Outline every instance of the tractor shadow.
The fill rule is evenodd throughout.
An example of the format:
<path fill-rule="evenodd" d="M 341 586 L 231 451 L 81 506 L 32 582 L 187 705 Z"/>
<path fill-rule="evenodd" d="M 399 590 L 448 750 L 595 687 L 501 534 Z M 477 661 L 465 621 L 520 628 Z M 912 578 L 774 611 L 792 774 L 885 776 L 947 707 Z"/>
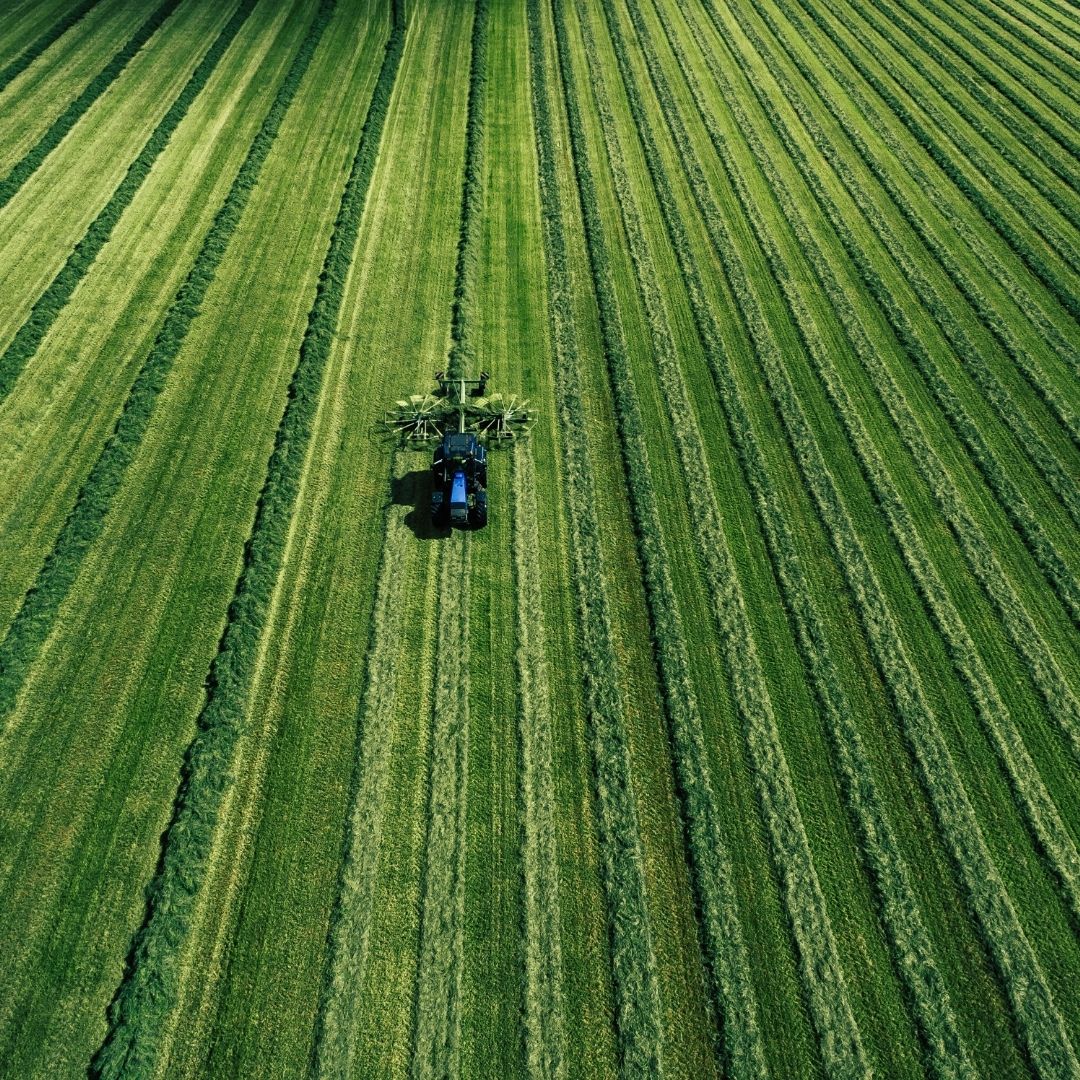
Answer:
<path fill-rule="evenodd" d="M 404 519 L 404 523 L 417 539 L 428 541 L 444 539 L 452 533 L 448 526 L 437 526 L 431 521 L 430 506 L 432 491 L 432 478 L 430 469 L 419 469 L 391 479 L 391 505 L 412 507 Z"/>

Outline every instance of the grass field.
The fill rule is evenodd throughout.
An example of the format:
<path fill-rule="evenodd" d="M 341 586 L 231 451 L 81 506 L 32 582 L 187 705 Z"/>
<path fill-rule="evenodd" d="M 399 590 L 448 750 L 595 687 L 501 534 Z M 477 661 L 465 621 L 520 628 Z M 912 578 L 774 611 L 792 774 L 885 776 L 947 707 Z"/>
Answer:
<path fill-rule="evenodd" d="M 1080 1069 L 1080 13 L 1071 0 L 170 0 L 13 0 L 0 23 L 0 963 L 0 1075 L 427 1077 L 1078 1077 Z M 392 441 L 383 411 L 445 370 L 527 398 L 537 419 L 527 438 L 490 452 L 488 527 L 445 533 L 429 522 L 431 448 Z"/>

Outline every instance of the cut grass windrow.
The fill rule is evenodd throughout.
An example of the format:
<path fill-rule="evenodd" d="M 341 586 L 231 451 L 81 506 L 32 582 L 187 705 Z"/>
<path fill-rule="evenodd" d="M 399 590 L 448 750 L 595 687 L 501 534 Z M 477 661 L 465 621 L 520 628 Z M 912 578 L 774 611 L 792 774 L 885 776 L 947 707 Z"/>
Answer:
<path fill-rule="evenodd" d="M 941 371 L 937 357 L 941 346 L 935 341 L 925 342 L 896 293 L 895 286 L 887 285 L 865 246 L 857 241 L 843 211 L 829 195 L 769 97 L 745 67 L 741 69 L 775 131 L 837 235 L 843 247 L 905 351 L 922 374 L 926 384 L 958 438 L 962 441 L 1003 509 L 1076 625 L 1080 625 L 1080 586 L 1002 460 Z M 920 297 L 929 298 L 928 308 L 941 327 L 943 323 L 952 330 L 949 339 L 963 359 L 998 415 L 1007 422 L 1052 489 L 1061 495 L 1076 522 L 1080 522 L 1080 507 L 1075 487 L 1062 466 L 1016 410 L 964 331 L 941 305 L 931 286 L 878 213 L 871 216 L 871 206 L 865 192 L 849 171 L 842 178 L 880 238 Z M 711 74 L 721 88 L 754 154 L 781 202 L 786 200 L 785 213 L 794 225 L 794 204 L 767 148 L 763 147 L 723 69 L 704 41 L 697 22 L 690 23 Z M 700 88 L 691 80 L 701 114 L 716 144 L 715 121 L 700 99 Z M 829 152 L 828 160 L 835 162 L 836 154 Z"/>
<path fill-rule="evenodd" d="M 729 856 L 724 846 L 720 812 L 709 771 L 701 715 L 691 676 L 686 635 L 678 609 L 648 458 L 648 439 L 634 382 L 594 185 L 584 146 L 584 133 L 571 83 L 564 84 L 588 249 L 598 298 L 605 349 L 639 555 L 642 560 L 654 653 L 657 659 L 686 826 L 691 873 L 703 931 L 709 978 L 722 1032 L 722 1054 L 733 1076 L 758 1078 L 767 1072 L 748 955 L 738 916 Z M 615 134 L 611 112 L 588 19 L 581 18 L 586 57 L 595 79 L 594 88 L 615 186 L 651 328 L 665 376 L 663 386 L 678 415 L 674 423 L 693 508 L 702 511 L 701 499 L 711 493 L 701 440 L 678 369 L 642 227 Z M 713 504 L 711 513 L 695 515 L 699 538 L 706 546 L 723 545 L 718 512 Z M 747 640 L 729 656 L 729 661 L 758 671 L 752 643 Z M 555 27 L 564 67 L 569 64 L 561 0 L 555 0 Z M 767 709 L 762 681 L 754 685 Z"/>
<path fill-rule="evenodd" d="M 420 1080 L 459 1076 L 461 1069 L 461 1042 L 468 743 L 470 544 L 468 533 L 454 536 L 445 543 L 440 570 L 438 617 L 439 627 L 432 729 L 427 847 L 423 878 L 419 960 L 416 977 L 416 999 L 412 1075 Z"/>
<path fill-rule="evenodd" d="M 23 369 L 36 353 L 46 335 L 107 242 L 124 211 L 130 204 L 148 176 L 155 161 L 162 152 L 254 7 L 256 0 L 242 0 L 136 158 L 104 207 L 90 225 L 56 276 L 33 306 L 29 315 L 0 357 L 0 403 L 10 393 Z"/>
<path fill-rule="evenodd" d="M 528 0 L 529 56 L 554 357 L 557 410 L 564 437 L 565 464 L 573 566 L 581 624 L 587 714 L 599 812 L 601 856 L 609 929 L 619 1055 L 627 1075 L 662 1076 L 662 1031 L 656 967 L 645 888 L 643 857 L 619 684 L 620 665 L 614 646 L 595 505 L 595 483 L 587 446 L 582 397 L 578 337 L 571 305 L 572 286 L 555 162 L 555 129 L 551 112 L 549 79 L 562 77 L 547 70 L 539 0 Z"/>
<path fill-rule="evenodd" d="M 907 985 L 936 1076 L 973 1078 L 973 1069 L 960 1038 L 958 1029 L 899 846 L 881 801 L 871 766 L 827 642 L 827 637 L 787 521 L 770 494 L 767 469 L 725 357 L 720 335 L 666 174 L 636 86 L 626 82 L 629 101 L 668 234 L 680 266 L 698 333 L 711 369 L 718 375 L 728 429 L 758 510 L 759 521 L 778 572 L 780 586 L 795 626 L 801 653 L 810 672 L 846 787 L 849 806 L 873 875 L 896 966 Z M 720 626 L 735 658 L 730 661 L 733 671 L 741 662 L 737 657 L 753 653 L 745 610 L 731 583 L 737 581 L 731 557 L 718 522 L 718 513 L 707 471 L 687 472 L 691 488 L 691 506 Z M 667 400 L 681 403 L 680 413 L 689 414 L 689 400 L 677 368 L 662 382 Z M 657 351 L 663 369 L 668 364 L 661 357 L 671 349 Z M 616 55 L 626 55 L 620 42 Z M 705 507 L 693 506 L 704 497 Z"/>
<path fill-rule="evenodd" d="M 800 30 L 820 61 L 845 88 L 866 118 L 879 128 L 879 132 L 915 181 L 980 256 L 1002 286 L 1016 296 L 1029 296 L 1019 277 L 989 251 L 978 230 L 970 227 L 949 206 L 938 185 L 899 143 L 888 122 L 846 75 L 841 66 L 833 63 L 821 39 L 827 39 L 888 109 L 893 117 L 996 235 L 1063 309 L 1075 319 L 1080 315 L 1080 297 L 1067 280 L 1074 276 L 1051 264 L 1054 248 L 1034 243 L 1027 234 L 1026 214 L 1005 214 L 960 164 L 971 149 L 955 144 L 961 153 L 956 155 L 917 114 L 914 102 L 910 107 L 878 72 L 889 69 L 884 57 L 873 63 L 862 63 L 849 42 L 817 6 L 804 0 L 776 0 L 777 5 Z M 940 128 L 940 119 L 928 105 L 919 107 Z M 800 7 L 815 29 L 793 11 L 792 2 Z M 1032 299 L 1023 308 L 1031 316 L 1029 308 L 1037 306 Z"/>
<path fill-rule="evenodd" d="M 532 1080 L 561 1080 L 567 1073 L 562 962 L 555 790 L 552 753 L 552 706 L 546 658 L 544 616 L 540 581 L 541 551 L 537 520 L 535 467 L 528 443 L 514 447 L 512 466 L 513 560 L 517 600 L 515 664 L 518 678 L 520 761 L 519 779 L 523 843 L 525 914 L 523 931 L 526 978 L 524 1015 L 527 1063 Z"/>
<path fill-rule="evenodd" d="M 6 206 L 23 185 L 71 130 L 93 104 L 100 98 L 176 8 L 181 0 L 165 0 L 144 22 L 124 46 L 68 106 L 34 145 L 0 182 L 0 209 Z"/>
<path fill-rule="evenodd" d="M 38 38 L 32 42 L 15 58 L 7 66 L 0 70 L 0 94 L 19 75 L 23 72 L 54 43 L 83 18 L 90 10 L 96 6 L 99 0 L 85 0 L 75 6 L 61 19 L 54 24 Z"/>
<path fill-rule="evenodd" d="M 626 172 L 614 139 L 609 138 L 616 189 L 652 332 L 665 400 L 672 413 L 673 429 L 690 496 L 691 510 L 727 659 L 736 702 L 744 724 L 764 819 L 771 839 L 777 872 L 785 887 L 785 902 L 802 963 L 802 974 L 826 1069 L 836 1075 L 863 1076 L 869 1068 L 852 1010 L 826 903 L 821 889 L 745 607 L 723 533 L 702 442 L 664 315 L 642 225 L 636 214 Z M 604 4 L 611 39 L 640 138 L 654 154 L 655 145 L 629 62 L 625 40 L 609 3 Z M 673 730 L 701 728 L 688 677 L 679 669 L 687 685 L 674 684 L 669 671 L 665 678 L 669 710 L 676 701 L 692 706 L 692 717 L 672 717 Z M 629 456 L 646 441 L 634 401 L 620 410 Z M 644 550 L 659 546 L 660 516 L 654 505 L 638 516 L 637 529 Z M 650 588 L 654 619 L 664 611 L 675 611 L 670 581 L 666 589 Z M 662 551 L 642 551 L 647 577 L 652 563 L 655 577 L 665 577 Z M 601 104 L 601 118 L 611 127 L 610 109 Z M 630 486 L 640 501 L 645 480 Z M 641 16 L 632 3 L 627 7 L 636 24 Z M 751 1074 L 759 1064 L 752 1061 L 740 1063 Z M 650 488 L 644 494 L 656 504 Z"/>
<path fill-rule="evenodd" d="M 1074 442 L 1080 442 L 1080 417 L 1072 403 L 1045 378 L 1037 360 L 1028 353 L 1001 317 L 993 310 L 955 256 L 915 210 L 904 187 L 873 152 L 859 128 L 785 38 L 766 5 L 760 5 L 756 11 L 775 36 L 785 54 L 842 129 L 856 151 L 854 161 L 848 148 L 830 140 L 808 106 L 777 63 L 770 63 L 770 71 L 814 143 L 833 168 L 886 246 L 904 266 L 905 275 L 997 412 L 1029 450 L 1043 474 L 1076 519 L 1080 512 L 1075 483 L 1066 468 L 1047 450 L 1002 387 L 986 357 L 999 349 L 1008 357 Z M 932 287 L 918 263 L 888 224 L 852 168 L 855 159 L 861 162 L 935 260 L 947 279 L 956 287 L 988 334 L 983 350 Z M 771 59 L 770 51 L 737 4 L 729 9 L 761 57 Z M 712 3 L 705 5 L 719 33 L 724 33 L 721 19 Z M 794 25 L 806 35 L 806 27 L 797 20 Z M 830 69 L 843 87 L 845 80 Z M 812 167 L 805 170 L 809 180 L 814 172 Z"/>
<path fill-rule="evenodd" d="M 364 984 L 384 814 L 384 799 L 390 776 L 392 741 L 386 737 L 385 721 L 396 709 L 399 676 L 398 663 L 405 608 L 404 591 L 406 557 L 411 535 L 400 514 L 391 508 L 378 578 L 368 651 L 364 694 L 359 713 L 356 760 L 338 892 L 331 917 L 328 960 L 319 1013 L 315 1071 L 320 1078 L 347 1078 L 358 1074 L 357 1021 L 359 997 Z M 400 459 L 395 466 L 395 476 L 403 475 Z"/>
<path fill-rule="evenodd" d="M 964 885 L 1014 1011 L 1018 1030 L 1036 1069 L 1050 1076 L 1068 1076 L 1080 1067 L 1037 956 L 1029 942 L 989 850 L 980 825 L 889 606 L 886 593 L 872 565 L 813 432 L 759 298 L 739 257 L 730 229 L 713 198 L 669 94 L 660 93 L 660 100 L 712 243 L 734 293 L 763 370 L 767 388 L 849 586 L 883 681 L 890 691 L 955 868 Z"/>
<path fill-rule="evenodd" d="M 275 582 L 279 574 L 324 373 L 344 296 L 344 281 L 352 257 L 403 44 L 404 31 L 396 26 L 391 34 L 348 179 L 343 192 L 259 500 L 241 571 L 218 651 L 209 674 L 206 701 L 198 719 L 197 733 L 185 756 L 182 779 L 165 839 L 159 869 L 151 886 L 146 919 L 132 947 L 128 969 L 110 1008 L 110 1029 L 94 1063 L 102 1077 L 141 1076 L 154 1070 L 177 994 L 185 949 L 214 845 L 218 813 L 229 788 L 236 744 L 244 732 L 254 662 Z M 260 167 L 334 13 L 335 0 L 323 0 L 284 80 L 256 142 Z M 257 166 L 239 190 L 249 191 L 258 171 Z"/>
<path fill-rule="evenodd" d="M 993 38 L 1014 54 L 1018 43 L 1035 53 L 1047 63 L 1051 71 L 1062 73 L 1063 67 L 1075 76 L 1080 76 L 1080 54 L 1068 45 L 1046 33 L 1044 28 L 1025 16 L 1028 12 L 1026 5 L 1021 5 L 1021 12 L 1006 8 L 1013 21 L 1001 11 L 1002 5 L 982 0 L 967 0 L 971 7 L 1001 30 Z M 1049 23 L 1068 37 L 1076 38 L 1075 30 L 1042 13 Z M 1069 82 L 1067 75 L 1061 90 L 1075 100 L 1080 100 L 1075 82 Z M 1025 58 L 1030 67 L 1045 75 L 1043 69 Z M 990 35 L 990 28 L 980 22 L 980 29 Z"/>
<path fill-rule="evenodd" d="M 1038 845 L 1059 882 L 1070 910 L 1080 921 L 1080 854 L 1023 742 L 1020 731 L 1000 695 L 940 577 L 932 565 L 895 488 L 874 485 L 894 533 L 933 618 L 948 645 L 953 661 L 1013 788 L 1014 793 Z M 782 181 L 767 169 L 769 180 L 806 253 L 811 257 L 825 290 L 840 313 L 862 362 L 876 355 L 847 300 L 840 291 L 825 258 L 797 214 L 795 204 Z M 741 110 L 734 113 L 758 160 L 767 164 L 770 157 L 760 145 L 754 146 L 753 128 Z M 864 451 L 870 454 L 878 477 L 885 472 L 878 454 L 868 446 L 868 437 L 863 430 L 858 436 Z M 730 104 L 738 101 L 729 84 L 722 80 L 719 84 Z M 718 143 L 718 152 L 726 155 L 726 150 Z M 930 456 L 928 447 L 917 451 Z M 735 171 L 734 161 L 727 166 Z M 914 422 L 909 415 L 904 423 Z"/>
<path fill-rule="evenodd" d="M 476 0 L 471 43 L 470 75 L 465 138 L 465 157 L 460 227 L 451 320 L 451 347 L 448 358 L 447 373 L 451 378 L 459 378 L 475 372 L 476 351 L 471 332 L 472 317 L 476 310 L 476 275 L 475 234 L 482 202 L 484 106 L 487 76 L 487 43 L 489 20 L 488 0 Z"/>
<path fill-rule="evenodd" d="M 193 265 L 169 307 L 162 326 L 132 386 L 115 427 L 78 494 L 72 510 L 0 646 L 0 724 L 7 720 L 35 657 L 50 632 L 57 613 L 74 582 L 82 561 L 101 533 L 111 503 L 149 427 L 156 401 L 222 260 L 291 101 L 295 95 L 329 15 L 323 12 L 311 29 L 286 76 L 212 224 Z"/>

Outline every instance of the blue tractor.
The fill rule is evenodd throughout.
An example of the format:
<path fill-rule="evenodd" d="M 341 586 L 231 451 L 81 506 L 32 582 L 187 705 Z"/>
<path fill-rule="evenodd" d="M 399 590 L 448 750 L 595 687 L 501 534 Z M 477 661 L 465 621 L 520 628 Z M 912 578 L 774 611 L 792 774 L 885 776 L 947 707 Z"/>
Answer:
<path fill-rule="evenodd" d="M 481 528 L 487 523 L 487 460 L 486 449 L 472 432 L 447 433 L 434 452 L 432 469 L 434 489 L 431 500 L 431 521 L 437 525 Z"/>
<path fill-rule="evenodd" d="M 434 525 L 482 528 L 487 522 L 487 447 L 483 444 L 504 445 L 527 433 L 534 419 L 524 400 L 486 392 L 487 372 L 473 379 L 436 372 L 436 392 L 399 401 L 395 409 L 388 410 L 384 418 L 385 425 L 396 437 L 410 444 L 438 439 L 432 462 L 433 490 L 431 502 L 431 518 Z"/>

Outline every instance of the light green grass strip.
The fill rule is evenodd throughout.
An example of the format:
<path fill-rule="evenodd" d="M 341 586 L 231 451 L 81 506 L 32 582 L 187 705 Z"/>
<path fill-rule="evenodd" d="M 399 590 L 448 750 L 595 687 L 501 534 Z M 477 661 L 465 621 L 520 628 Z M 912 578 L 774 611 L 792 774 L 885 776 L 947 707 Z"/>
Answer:
<path fill-rule="evenodd" d="M 151 1076 L 158 1066 L 171 1012 L 176 1007 L 185 948 L 213 849 L 219 810 L 230 785 L 235 747 L 244 730 L 256 652 L 283 557 L 325 369 L 344 296 L 343 285 L 353 254 L 404 37 L 398 30 L 391 37 L 342 197 L 270 460 L 221 645 L 210 670 L 207 699 L 199 718 L 197 733 L 185 756 L 182 780 L 164 846 L 159 872 L 152 884 L 146 919 L 133 944 L 128 970 L 110 1008 L 110 1030 L 93 1064 L 103 1078 Z M 297 53 L 232 192 L 249 191 L 334 14 L 335 0 L 323 0 Z"/>

